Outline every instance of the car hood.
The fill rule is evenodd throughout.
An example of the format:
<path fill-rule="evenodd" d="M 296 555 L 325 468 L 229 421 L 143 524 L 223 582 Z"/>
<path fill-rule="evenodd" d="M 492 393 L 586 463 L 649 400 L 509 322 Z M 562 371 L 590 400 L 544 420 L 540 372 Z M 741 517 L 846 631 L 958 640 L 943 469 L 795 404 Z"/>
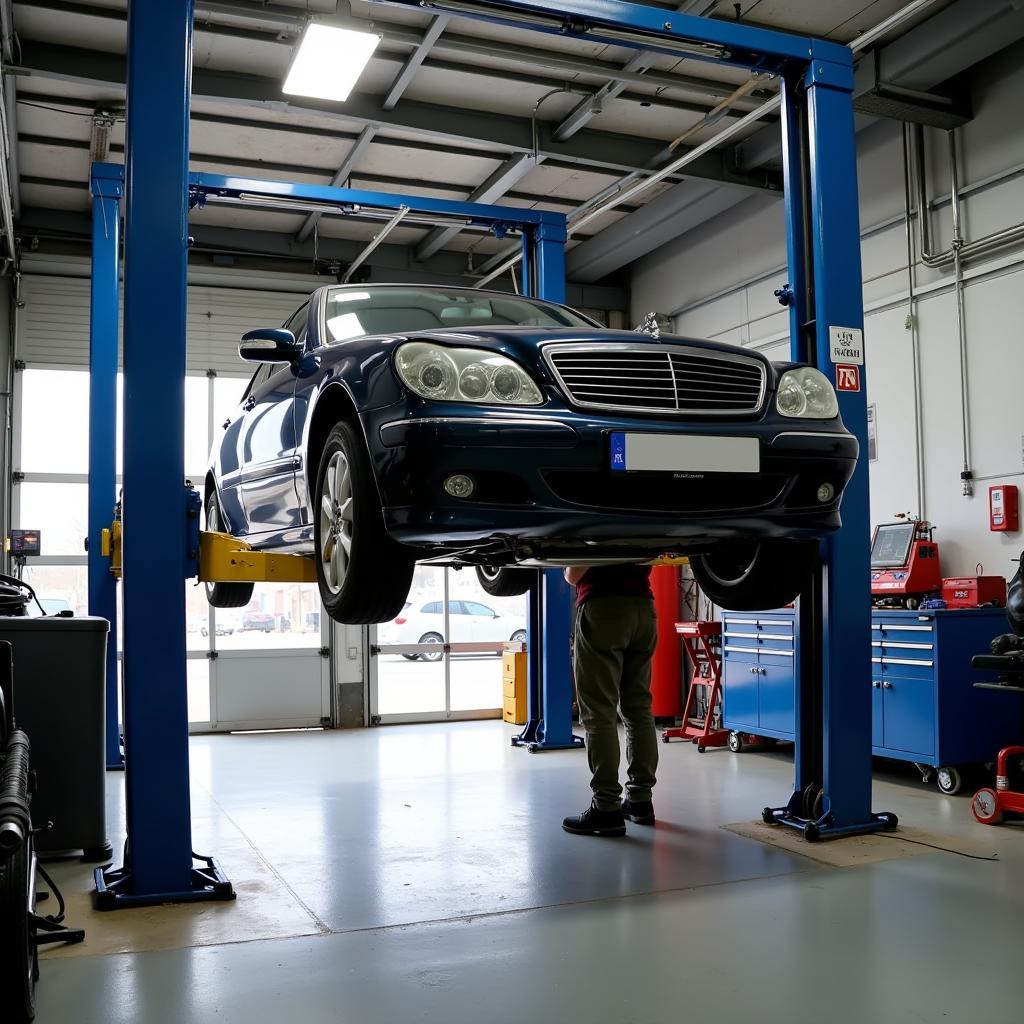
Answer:
<path fill-rule="evenodd" d="M 731 354 L 739 354 L 767 363 L 758 353 L 739 346 L 676 335 L 662 334 L 658 339 L 642 332 L 596 329 L 482 326 L 478 328 L 459 328 L 413 332 L 401 336 L 403 340 L 432 340 L 446 345 L 493 348 L 527 363 L 536 364 L 544 346 L 558 344 L 576 344 L 666 346 L 686 345 L 691 347 Z"/>

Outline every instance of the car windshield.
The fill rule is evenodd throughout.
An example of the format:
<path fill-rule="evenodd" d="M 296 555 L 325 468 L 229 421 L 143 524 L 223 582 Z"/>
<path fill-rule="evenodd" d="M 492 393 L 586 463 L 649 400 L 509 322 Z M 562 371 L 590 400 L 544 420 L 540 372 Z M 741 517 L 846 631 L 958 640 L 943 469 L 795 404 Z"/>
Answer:
<path fill-rule="evenodd" d="M 486 326 L 513 326 L 555 328 L 595 328 L 593 322 L 565 307 L 517 296 L 463 289 L 400 287 L 389 286 L 381 288 L 334 288 L 327 295 L 325 317 L 328 344 L 368 335 L 452 328 L 469 329 Z"/>

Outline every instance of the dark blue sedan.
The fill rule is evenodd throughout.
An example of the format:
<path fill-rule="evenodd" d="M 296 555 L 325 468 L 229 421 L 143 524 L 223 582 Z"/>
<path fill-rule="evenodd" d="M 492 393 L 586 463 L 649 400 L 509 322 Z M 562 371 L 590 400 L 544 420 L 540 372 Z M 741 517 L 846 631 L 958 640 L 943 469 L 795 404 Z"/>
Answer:
<path fill-rule="evenodd" d="M 319 288 L 282 328 L 253 330 L 241 340 L 241 358 L 261 364 L 214 452 L 205 487 L 207 526 L 244 538 L 257 547 L 315 555 L 322 599 L 333 619 L 353 624 L 393 619 L 404 603 L 416 561 L 475 567 L 486 590 L 497 595 L 525 592 L 533 575 L 522 567 L 647 560 L 667 552 L 690 555 L 694 575 L 712 601 L 733 608 L 776 607 L 799 593 L 817 551 L 812 541 L 838 528 L 840 499 L 858 456 L 857 440 L 844 429 L 831 383 L 812 367 L 769 362 L 753 351 L 690 338 L 607 330 L 567 307 L 502 293 L 415 285 L 356 285 Z M 248 603 L 252 585 L 217 583 L 207 588 L 212 604 L 232 608 Z"/>

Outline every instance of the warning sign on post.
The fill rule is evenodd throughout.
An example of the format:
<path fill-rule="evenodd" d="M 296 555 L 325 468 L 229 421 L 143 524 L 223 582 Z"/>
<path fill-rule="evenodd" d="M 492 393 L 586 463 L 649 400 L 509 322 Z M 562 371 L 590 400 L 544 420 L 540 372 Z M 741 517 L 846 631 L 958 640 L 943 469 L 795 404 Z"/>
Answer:
<path fill-rule="evenodd" d="M 831 353 L 831 359 L 834 364 L 849 364 L 864 365 L 863 346 L 863 332 L 859 329 L 831 326 L 829 330 Z"/>
<path fill-rule="evenodd" d="M 860 367 L 856 365 L 837 364 L 835 368 L 836 372 L 836 387 L 838 391 L 858 392 L 861 390 L 860 385 Z"/>

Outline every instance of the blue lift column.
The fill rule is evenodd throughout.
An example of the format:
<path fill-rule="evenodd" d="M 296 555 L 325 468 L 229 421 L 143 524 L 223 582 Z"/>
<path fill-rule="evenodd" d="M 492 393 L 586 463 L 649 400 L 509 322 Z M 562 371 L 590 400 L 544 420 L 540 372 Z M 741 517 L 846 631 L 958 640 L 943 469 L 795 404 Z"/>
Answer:
<path fill-rule="evenodd" d="M 572 732 L 572 708 L 575 690 L 569 641 L 574 631 L 573 588 L 565 581 L 561 569 L 540 570 L 536 582 L 529 592 L 527 655 L 528 680 L 527 725 L 512 741 L 514 746 L 524 746 L 531 752 L 555 749 L 581 749 L 584 741 Z M 548 214 L 534 230 L 523 235 L 522 290 L 539 298 L 561 303 L 565 300 L 565 246 L 567 235 L 564 215 Z"/>
<path fill-rule="evenodd" d="M 784 169 L 791 283 L 780 299 L 790 306 L 792 359 L 816 365 L 836 385 L 842 421 L 858 438 L 862 454 L 867 452 L 867 417 L 864 375 L 863 313 L 856 155 L 852 101 L 853 79 L 852 54 L 829 47 L 827 58 L 817 57 L 812 43 L 812 59 L 804 72 L 783 77 Z M 871 812 L 871 758 L 870 635 L 869 502 L 867 462 L 861 457 L 843 497 L 841 530 L 821 543 L 821 565 L 800 602 L 796 703 L 797 715 L 794 793 L 785 808 L 765 808 L 764 820 L 801 829 L 809 840 L 872 831 L 896 825 L 895 814 Z M 843 383 L 856 390 L 838 390 Z"/>
<path fill-rule="evenodd" d="M 91 178 L 92 216 L 92 247 L 90 317 L 88 544 L 88 614 L 109 620 L 106 667 L 106 766 L 109 771 L 124 768 L 120 736 L 117 649 L 117 584 L 108 559 L 102 556 L 102 531 L 110 528 L 116 499 L 116 429 L 119 314 L 120 205 L 123 192 L 122 168 L 95 164 Z"/>
<path fill-rule="evenodd" d="M 191 837 L 185 637 L 186 511 L 184 480 L 184 397 L 188 191 L 188 152 L 193 16 L 193 0 L 130 0 L 128 11 L 124 362 L 125 380 L 123 549 L 124 661 L 127 844 L 123 869 L 95 872 L 97 908 L 234 897 L 233 889 L 212 859 L 196 869 Z"/>

